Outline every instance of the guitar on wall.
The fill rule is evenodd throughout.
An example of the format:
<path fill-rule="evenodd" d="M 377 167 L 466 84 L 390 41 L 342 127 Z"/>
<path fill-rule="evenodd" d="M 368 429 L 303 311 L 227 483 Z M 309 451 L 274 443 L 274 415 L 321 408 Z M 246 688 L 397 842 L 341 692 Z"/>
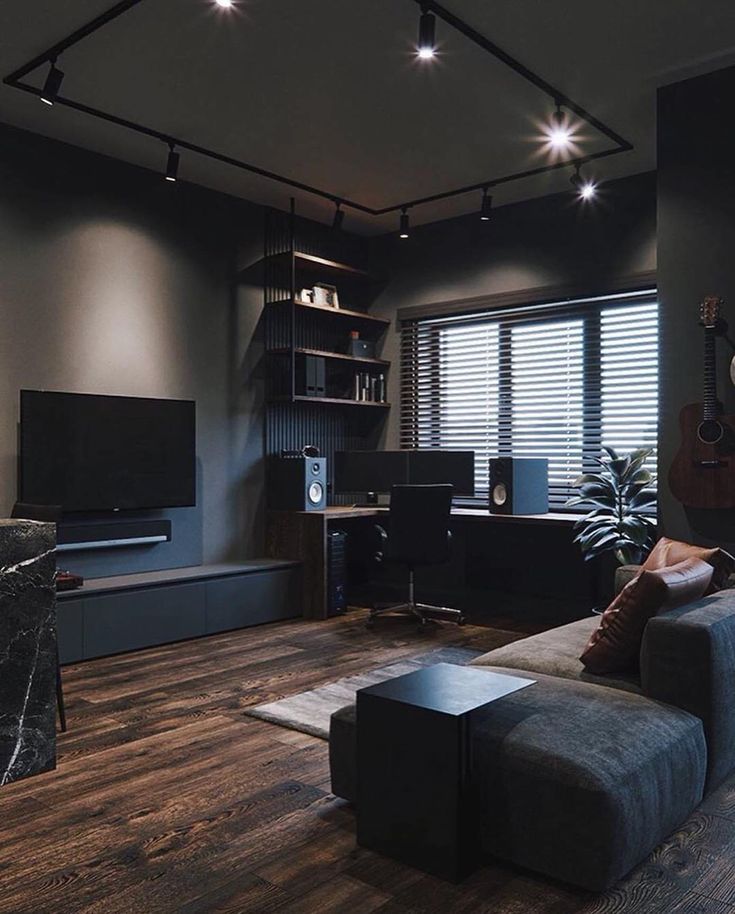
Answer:
<path fill-rule="evenodd" d="M 670 468 L 669 483 L 672 494 L 685 506 L 693 508 L 735 508 L 735 416 L 722 416 L 722 406 L 717 397 L 716 384 L 716 337 L 721 318 L 722 300 L 716 297 L 706 297 L 700 307 L 700 317 L 704 330 L 704 402 L 685 405 L 680 414 L 681 445 Z"/>

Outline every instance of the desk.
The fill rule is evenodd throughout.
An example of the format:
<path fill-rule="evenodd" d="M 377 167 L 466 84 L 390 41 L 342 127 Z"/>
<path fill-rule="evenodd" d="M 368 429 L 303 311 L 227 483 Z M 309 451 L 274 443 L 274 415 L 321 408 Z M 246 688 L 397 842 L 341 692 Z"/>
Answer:
<path fill-rule="evenodd" d="M 269 558 L 299 561 L 303 563 L 303 597 L 304 617 L 312 619 L 327 619 L 327 535 L 330 525 L 353 519 L 386 517 L 388 508 L 343 507 L 335 506 L 322 511 L 268 511 L 266 527 L 266 552 Z M 492 515 L 487 509 L 473 508 L 452 508 L 452 520 L 476 524 L 552 526 L 571 529 L 580 515 L 556 513 L 537 515 Z"/>

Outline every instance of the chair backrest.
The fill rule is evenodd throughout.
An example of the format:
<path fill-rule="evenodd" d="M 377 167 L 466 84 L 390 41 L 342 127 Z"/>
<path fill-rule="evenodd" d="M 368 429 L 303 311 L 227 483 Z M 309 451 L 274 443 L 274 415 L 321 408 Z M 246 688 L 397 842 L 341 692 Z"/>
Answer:
<path fill-rule="evenodd" d="M 390 525 L 386 556 L 391 561 L 404 563 L 408 565 L 439 564 L 449 560 L 449 523 L 453 491 L 453 485 L 395 485 L 391 490 L 390 513 L 389 517 Z"/>
<path fill-rule="evenodd" d="M 30 520 L 57 523 L 61 520 L 62 510 L 62 506 L 50 505 L 36 505 L 20 502 L 16 502 L 11 513 L 11 518 L 16 519 Z"/>

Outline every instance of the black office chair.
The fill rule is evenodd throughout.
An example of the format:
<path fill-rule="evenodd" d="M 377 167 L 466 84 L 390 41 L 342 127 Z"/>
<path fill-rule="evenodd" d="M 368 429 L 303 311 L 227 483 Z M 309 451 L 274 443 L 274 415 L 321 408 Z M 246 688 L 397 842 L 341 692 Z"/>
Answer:
<path fill-rule="evenodd" d="M 378 616 L 388 613 L 402 615 L 416 619 L 423 627 L 429 618 L 436 616 L 463 624 L 464 618 L 460 610 L 417 603 L 415 599 L 415 568 L 421 565 L 434 565 L 446 563 L 450 557 L 451 534 L 449 530 L 449 523 L 453 491 L 453 485 L 398 485 L 392 487 L 389 517 L 390 534 L 378 526 L 378 532 L 381 538 L 381 547 L 375 558 L 380 562 L 407 565 L 409 574 L 408 600 L 405 604 L 376 606 L 371 612 L 367 624 L 370 628 Z"/>
<path fill-rule="evenodd" d="M 11 518 L 16 519 L 39 521 L 59 524 L 62 514 L 62 507 L 54 505 L 35 505 L 16 501 L 11 513 Z M 66 732 L 67 728 L 63 690 L 57 640 L 56 649 L 56 687 L 58 714 L 62 732 Z"/>

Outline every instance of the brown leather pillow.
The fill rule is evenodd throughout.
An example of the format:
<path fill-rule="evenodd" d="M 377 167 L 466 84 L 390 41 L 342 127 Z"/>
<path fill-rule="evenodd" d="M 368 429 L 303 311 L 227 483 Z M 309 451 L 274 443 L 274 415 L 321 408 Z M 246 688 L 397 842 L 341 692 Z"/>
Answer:
<path fill-rule="evenodd" d="M 707 593 L 714 593 L 727 586 L 729 576 L 735 571 L 735 558 L 723 549 L 702 547 L 663 537 L 658 541 L 643 565 L 642 570 L 656 570 L 678 564 L 688 558 L 694 557 L 704 561 L 711 565 L 714 570 L 711 583 Z"/>
<path fill-rule="evenodd" d="M 602 615 L 600 626 L 593 633 L 580 659 L 588 671 L 597 674 L 617 672 L 634 667 L 638 658 L 644 630 L 648 620 L 662 610 L 684 605 L 702 597 L 709 587 L 713 573 L 713 567 L 703 560 L 693 557 L 674 565 L 657 570 L 643 570 L 625 586 Z"/>

